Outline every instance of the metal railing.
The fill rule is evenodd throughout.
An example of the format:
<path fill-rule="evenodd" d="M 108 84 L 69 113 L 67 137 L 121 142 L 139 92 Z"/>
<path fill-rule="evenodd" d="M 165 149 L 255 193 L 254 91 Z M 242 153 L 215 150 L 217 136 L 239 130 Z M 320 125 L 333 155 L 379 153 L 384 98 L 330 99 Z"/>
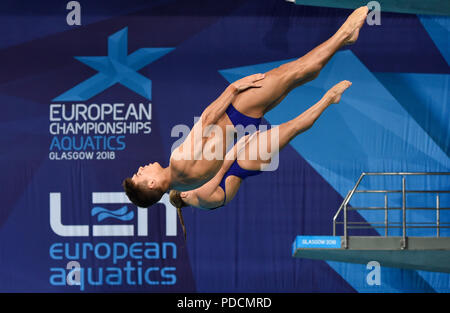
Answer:
<path fill-rule="evenodd" d="M 406 176 L 415 175 L 421 175 L 425 176 L 434 175 L 450 175 L 450 172 L 379 172 L 365 173 L 363 172 L 352 189 L 347 194 L 337 212 L 333 218 L 333 236 L 336 236 L 336 224 L 343 224 L 344 234 L 343 246 L 346 250 L 348 246 L 348 229 L 369 229 L 384 228 L 386 238 L 388 235 L 388 229 L 395 228 L 402 228 L 401 248 L 406 250 L 407 244 L 407 228 L 436 228 L 436 237 L 440 237 L 440 229 L 445 228 L 450 228 L 450 223 L 442 223 L 440 220 L 440 210 L 450 210 L 450 208 L 444 208 L 440 207 L 440 199 L 439 195 L 443 193 L 450 193 L 450 190 L 406 190 Z M 402 186 L 401 190 L 356 190 L 365 176 L 395 176 L 402 176 Z M 355 193 L 384 193 L 384 207 L 349 207 L 348 204 Z M 383 222 L 349 222 L 347 215 L 349 210 L 384 210 L 385 213 Z M 410 193 L 436 194 L 436 207 L 406 207 L 406 194 Z M 407 210 L 436 210 L 436 222 L 406 223 L 406 216 Z M 388 193 L 402 193 L 402 203 L 401 207 L 388 207 Z M 389 222 L 387 213 L 391 210 L 402 210 L 402 222 Z M 337 222 L 338 217 L 343 210 L 343 222 Z M 348 226 L 350 225 L 359 225 L 357 226 Z"/>

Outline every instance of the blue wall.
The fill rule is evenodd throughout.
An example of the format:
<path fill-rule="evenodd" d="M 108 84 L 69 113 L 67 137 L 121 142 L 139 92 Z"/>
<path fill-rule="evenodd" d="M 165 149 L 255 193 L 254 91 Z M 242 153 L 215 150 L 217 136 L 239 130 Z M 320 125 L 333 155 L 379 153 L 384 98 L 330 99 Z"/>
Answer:
<path fill-rule="evenodd" d="M 189 238 L 185 244 L 179 224 L 175 236 L 166 230 L 166 224 L 173 220 L 173 207 L 159 204 L 147 211 L 147 234 L 140 236 L 137 227 L 144 219 L 133 205 L 118 202 L 98 204 L 116 216 L 102 220 L 91 214 L 94 207 L 92 192 L 121 192 L 121 181 L 141 164 L 157 161 L 167 165 L 171 147 L 177 138 L 171 136 L 172 127 L 181 123 L 191 127 L 194 119 L 232 81 L 256 72 L 263 72 L 302 55 L 332 35 L 349 14 L 349 10 L 298 6 L 282 1 L 226 1 L 210 3 L 203 1 L 137 1 L 82 1 L 82 26 L 67 26 L 65 5 L 58 1 L 47 1 L 43 4 L 5 1 L 0 5 L 0 101 L 0 169 L 4 178 L 0 216 L 0 291 L 39 292 L 114 291 L 287 292 L 450 292 L 450 274 L 382 268 L 382 286 L 368 286 L 365 282 L 367 271 L 364 265 L 295 259 L 291 255 L 291 245 L 296 235 L 331 235 L 332 218 L 343 199 L 362 171 L 450 171 L 450 162 L 448 18 L 382 13 L 380 26 L 365 25 L 357 43 L 337 53 L 317 79 L 294 90 L 277 108 L 265 116 L 267 122 L 278 124 L 297 116 L 320 98 L 325 91 L 340 80 L 351 80 L 353 85 L 338 105 L 330 107 L 311 130 L 295 139 L 281 152 L 279 169 L 245 181 L 237 197 L 225 207 L 211 212 L 187 209 L 184 213 Z M 118 41 L 130 54 L 145 47 L 140 61 L 148 65 L 135 69 L 144 79 L 128 88 L 118 84 L 102 89 L 104 81 L 92 85 L 91 95 L 85 99 L 53 100 L 78 84 L 93 77 L 98 72 L 73 57 L 108 55 L 108 37 L 126 28 L 129 41 Z M 130 115 L 121 120 L 120 110 L 101 121 L 92 117 L 78 123 L 111 124 L 149 122 L 150 134 L 143 129 L 133 133 L 92 131 L 88 133 L 53 133 L 51 115 L 53 103 L 71 108 L 80 103 L 88 107 L 104 104 L 122 103 L 125 112 L 133 103 L 151 107 L 151 117 Z M 61 222 L 65 225 L 87 225 L 89 236 L 60 236 L 51 225 L 50 194 L 61 195 Z M 134 226 L 132 236 L 93 236 L 94 225 L 125 225 Z M 81 263 L 84 286 L 68 286 L 65 280 L 67 263 L 73 259 Z M 93 152 L 94 160 L 55 160 L 54 156 L 73 151 Z M 442 179 L 434 181 L 408 180 L 409 187 L 449 188 L 450 181 Z M 368 181 L 362 187 L 399 186 L 399 180 Z M 174 243 L 177 256 L 162 256 L 163 243 Z M 375 221 L 379 216 L 362 212 L 353 216 L 355 221 Z M 366 205 L 382 200 L 356 197 L 352 205 Z M 433 221 L 434 216 L 419 212 L 409 218 Z M 426 197 L 407 200 L 433 206 L 433 200 Z M 93 141 L 80 150 L 66 146 L 70 141 L 80 146 L 82 141 Z M 151 79 L 151 95 L 145 96 L 135 91 L 140 88 L 148 90 Z M 429 231 L 412 231 L 410 235 L 435 235 Z M 166 48 L 165 52 L 153 58 L 154 48 Z M 122 257 L 116 261 L 112 258 L 114 246 Z M 449 207 L 450 197 L 442 197 L 441 205 Z M 354 233 L 377 235 L 375 230 Z M 449 222 L 449 216 L 443 213 L 440 220 Z M 393 197 L 390 204 L 401 201 Z M 69 255 L 62 253 L 67 245 Z"/>

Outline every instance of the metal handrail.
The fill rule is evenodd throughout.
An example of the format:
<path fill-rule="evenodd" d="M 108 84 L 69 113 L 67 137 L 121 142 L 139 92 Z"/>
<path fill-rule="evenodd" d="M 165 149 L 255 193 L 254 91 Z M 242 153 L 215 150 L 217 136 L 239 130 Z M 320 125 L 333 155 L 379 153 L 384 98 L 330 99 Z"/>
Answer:
<path fill-rule="evenodd" d="M 336 236 L 336 221 L 343 207 L 343 204 L 347 199 L 350 193 L 350 191 L 349 191 L 344 199 L 344 200 L 339 208 L 337 212 L 333 218 L 333 236 Z"/>
<path fill-rule="evenodd" d="M 406 190 L 406 176 L 415 175 L 421 175 L 425 176 L 432 175 L 450 175 L 450 172 L 363 172 L 352 189 L 347 194 L 333 218 L 333 236 L 336 236 L 336 224 L 344 224 L 344 230 L 343 247 L 348 248 L 348 229 L 361 228 L 385 228 L 385 236 L 388 236 L 388 228 L 402 228 L 401 248 L 404 249 L 407 247 L 407 241 L 406 230 L 409 228 L 436 228 L 436 236 L 439 237 L 441 228 L 450 228 L 442 225 L 449 224 L 440 222 L 440 210 L 449 210 L 450 208 L 444 208 L 440 207 L 440 201 L 439 194 L 444 193 L 450 193 L 450 190 Z M 347 222 L 347 214 L 349 210 L 385 210 L 385 217 L 384 226 L 348 226 L 348 224 L 352 224 L 355 222 Z M 362 180 L 366 176 L 392 176 L 390 175 L 402 176 L 402 190 L 357 190 Z M 355 193 L 385 193 L 385 207 L 353 207 L 349 208 L 348 204 Z M 429 224 L 427 223 L 406 223 L 406 212 L 409 210 L 436 210 L 436 223 L 433 223 L 433 226 L 407 226 L 413 224 Z M 408 208 L 406 205 L 406 194 L 410 193 L 419 193 L 436 194 L 436 208 L 428 208 L 416 207 Z M 387 204 L 387 197 L 388 193 L 402 193 L 402 207 L 397 207 L 389 208 Z M 388 210 L 398 210 L 402 210 L 402 223 L 388 223 Z M 337 220 L 342 211 L 344 215 L 344 222 L 337 222 Z M 401 226 L 389 226 L 393 224 L 401 224 Z M 372 225 L 381 223 L 374 223 L 364 222 Z"/>

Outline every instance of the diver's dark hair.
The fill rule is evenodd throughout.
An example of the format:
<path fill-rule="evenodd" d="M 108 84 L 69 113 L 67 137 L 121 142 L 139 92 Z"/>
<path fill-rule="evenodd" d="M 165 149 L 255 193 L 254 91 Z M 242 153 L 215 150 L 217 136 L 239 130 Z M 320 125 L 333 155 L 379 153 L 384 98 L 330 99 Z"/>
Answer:
<path fill-rule="evenodd" d="M 156 203 L 161 199 L 165 192 L 158 188 L 154 189 L 150 189 L 146 187 L 145 183 L 137 184 L 134 183 L 131 178 L 125 178 L 122 184 L 126 194 L 131 202 L 137 206 L 145 208 L 150 206 Z"/>
<path fill-rule="evenodd" d="M 169 194 L 169 198 L 172 205 L 176 207 L 178 216 L 179 217 L 183 232 L 185 241 L 187 237 L 186 233 L 186 230 L 183 217 L 182 214 L 181 208 L 182 208 L 188 205 L 182 200 L 180 192 L 175 190 L 171 190 Z"/>

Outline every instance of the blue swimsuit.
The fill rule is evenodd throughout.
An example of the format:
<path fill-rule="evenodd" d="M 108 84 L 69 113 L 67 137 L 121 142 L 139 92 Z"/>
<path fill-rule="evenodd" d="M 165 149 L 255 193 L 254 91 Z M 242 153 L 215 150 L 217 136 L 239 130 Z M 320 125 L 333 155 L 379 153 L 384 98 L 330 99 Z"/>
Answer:
<path fill-rule="evenodd" d="M 232 104 L 230 104 L 225 113 L 226 113 L 231 121 L 236 128 L 237 125 L 241 125 L 245 128 L 249 125 L 253 125 L 257 128 L 261 123 L 262 118 L 255 118 L 247 116 L 241 113 L 237 110 L 235 108 Z"/>
<path fill-rule="evenodd" d="M 228 176 L 235 176 L 244 179 L 247 177 L 257 175 L 263 172 L 256 170 L 248 170 L 241 168 L 236 159 L 227 172 L 226 172 L 219 185 L 224 191 L 224 201 L 220 207 L 224 205 L 226 201 L 226 191 L 225 182 Z M 226 113 L 235 127 L 238 125 L 242 125 L 245 129 L 249 125 L 253 125 L 257 128 L 261 123 L 262 118 L 255 118 L 247 116 L 237 111 L 231 103 L 226 112 Z"/>

